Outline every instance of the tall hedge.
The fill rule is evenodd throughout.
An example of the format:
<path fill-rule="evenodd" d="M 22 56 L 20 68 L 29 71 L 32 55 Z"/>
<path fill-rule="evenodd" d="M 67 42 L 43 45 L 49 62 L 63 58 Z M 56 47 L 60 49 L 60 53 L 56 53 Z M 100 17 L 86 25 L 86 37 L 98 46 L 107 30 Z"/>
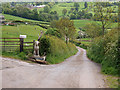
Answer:
<path fill-rule="evenodd" d="M 70 56 L 74 55 L 77 51 L 77 50 L 74 44 L 70 43 L 66 44 L 65 41 L 62 40 L 54 36 L 49 36 L 47 35 L 43 37 L 40 41 L 40 54 L 43 55 L 45 51 L 47 56 L 46 58 L 46 62 L 47 61 L 52 64 L 59 63 L 63 61 Z"/>
<path fill-rule="evenodd" d="M 90 58 L 94 61 L 98 63 L 101 63 L 102 67 L 102 71 L 107 74 L 119 75 L 118 74 L 118 70 L 120 70 L 120 60 L 117 58 L 119 57 L 118 52 L 118 48 L 119 50 L 118 45 L 119 47 L 118 40 L 118 29 L 114 29 L 110 31 L 103 37 L 103 36 L 96 38 L 88 50 L 88 54 L 87 52 L 89 58 Z"/>

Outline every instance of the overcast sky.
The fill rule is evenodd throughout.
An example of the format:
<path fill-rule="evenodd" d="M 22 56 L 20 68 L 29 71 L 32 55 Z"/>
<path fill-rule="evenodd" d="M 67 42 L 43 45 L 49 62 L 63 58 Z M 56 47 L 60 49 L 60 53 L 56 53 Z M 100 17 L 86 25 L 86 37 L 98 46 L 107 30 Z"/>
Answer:
<path fill-rule="evenodd" d="M 76 2 L 81 2 L 85 1 L 90 2 L 97 1 L 101 2 L 105 1 L 103 2 L 110 1 L 120 1 L 120 0 L 0 0 L 0 2 L 50 2 L 54 1 L 59 2 L 65 2 L 69 1 Z"/>

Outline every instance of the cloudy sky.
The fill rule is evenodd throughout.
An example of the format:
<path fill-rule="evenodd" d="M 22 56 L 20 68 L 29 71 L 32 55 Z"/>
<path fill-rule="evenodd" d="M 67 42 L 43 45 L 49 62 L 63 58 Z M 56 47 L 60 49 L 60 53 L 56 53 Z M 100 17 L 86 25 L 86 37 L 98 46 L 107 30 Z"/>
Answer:
<path fill-rule="evenodd" d="M 112 1 L 120 1 L 120 0 L 0 0 L 0 2 L 50 2 L 54 1 L 59 2 L 65 2 L 69 1 L 76 2 L 83 2 L 84 1 L 91 2 L 95 1 L 94 2 L 98 1 L 101 2 L 105 1 L 103 2 Z"/>

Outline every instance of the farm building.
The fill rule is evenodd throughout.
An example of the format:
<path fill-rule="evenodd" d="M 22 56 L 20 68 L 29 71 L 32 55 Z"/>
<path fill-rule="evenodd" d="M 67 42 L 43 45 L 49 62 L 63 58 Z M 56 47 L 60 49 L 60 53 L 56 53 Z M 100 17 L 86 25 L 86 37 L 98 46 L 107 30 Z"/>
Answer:
<path fill-rule="evenodd" d="M 38 8 L 43 8 L 47 5 L 43 5 L 35 6 L 29 4 L 28 3 L 27 8 L 31 9 Z"/>
<path fill-rule="evenodd" d="M 41 5 L 37 6 L 33 6 L 36 8 L 42 8 L 46 6 L 47 5 Z"/>

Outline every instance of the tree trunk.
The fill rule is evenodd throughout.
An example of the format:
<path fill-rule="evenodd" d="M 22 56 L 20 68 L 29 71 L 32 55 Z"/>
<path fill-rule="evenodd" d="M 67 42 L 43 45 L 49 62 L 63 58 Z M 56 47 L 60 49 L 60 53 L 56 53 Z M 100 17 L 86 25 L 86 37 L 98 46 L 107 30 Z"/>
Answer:
<path fill-rule="evenodd" d="M 103 28 L 103 36 L 105 31 L 105 26 L 103 24 L 102 30 Z"/>
<path fill-rule="evenodd" d="M 69 38 L 66 36 L 65 35 L 65 39 L 66 45 L 69 41 Z"/>

